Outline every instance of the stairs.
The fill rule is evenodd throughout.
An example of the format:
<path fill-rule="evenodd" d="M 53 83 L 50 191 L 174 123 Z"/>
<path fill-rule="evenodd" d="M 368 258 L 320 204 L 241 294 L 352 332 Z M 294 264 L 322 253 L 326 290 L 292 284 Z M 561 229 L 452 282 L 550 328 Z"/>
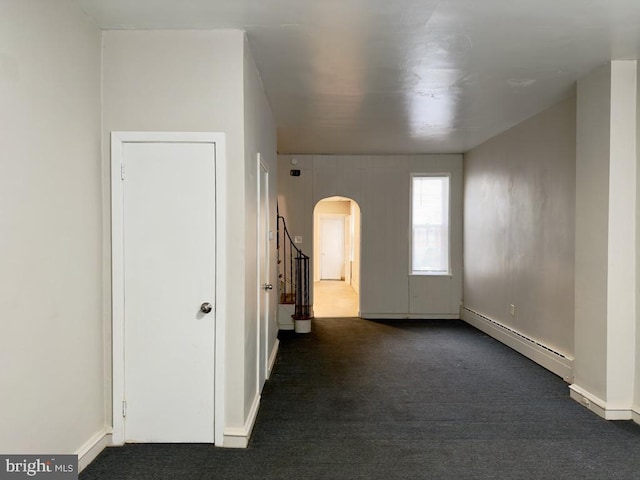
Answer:
<path fill-rule="evenodd" d="M 280 304 L 294 305 L 295 303 L 295 293 L 281 293 L 280 296 Z"/>
<path fill-rule="evenodd" d="M 294 243 L 288 231 L 285 219 L 278 212 L 277 219 L 277 258 L 279 282 L 279 297 L 278 320 L 279 328 L 283 330 L 295 329 L 302 333 L 310 332 L 310 321 L 313 317 L 310 301 L 310 257 L 304 254 Z"/>

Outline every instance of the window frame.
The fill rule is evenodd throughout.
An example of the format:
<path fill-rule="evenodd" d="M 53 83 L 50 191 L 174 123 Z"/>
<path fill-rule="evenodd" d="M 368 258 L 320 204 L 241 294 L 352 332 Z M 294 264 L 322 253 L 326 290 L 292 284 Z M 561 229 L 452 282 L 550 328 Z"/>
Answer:
<path fill-rule="evenodd" d="M 410 173 L 409 218 L 409 276 L 452 276 L 451 261 L 451 220 L 452 174 L 449 172 L 437 172 L 432 173 Z M 448 183 L 447 202 L 447 270 L 413 270 L 414 258 L 414 214 L 413 210 L 414 198 L 414 178 L 426 178 L 429 177 L 446 178 Z"/>

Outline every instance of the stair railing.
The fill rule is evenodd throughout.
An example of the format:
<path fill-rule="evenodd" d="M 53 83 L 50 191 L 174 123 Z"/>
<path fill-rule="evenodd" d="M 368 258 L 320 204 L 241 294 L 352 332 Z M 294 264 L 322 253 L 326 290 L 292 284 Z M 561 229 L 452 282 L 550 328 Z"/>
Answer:
<path fill-rule="evenodd" d="M 280 303 L 295 303 L 293 320 L 311 319 L 310 304 L 309 256 L 305 255 L 295 244 L 287 228 L 285 219 L 277 212 L 277 260 L 279 271 Z"/>

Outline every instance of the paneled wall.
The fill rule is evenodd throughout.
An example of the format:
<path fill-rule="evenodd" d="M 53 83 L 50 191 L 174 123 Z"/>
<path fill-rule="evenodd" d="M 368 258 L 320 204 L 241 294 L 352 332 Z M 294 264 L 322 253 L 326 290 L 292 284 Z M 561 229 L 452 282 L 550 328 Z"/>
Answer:
<path fill-rule="evenodd" d="M 302 237 L 303 252 L 313 253 L 313 210 L 318 201 L 333 196 L 347 197 L 357 202 L 361 210 L 361 245 L 360 291 L 361 313 L 364 318 L 458 318 L 462 292 L 462 155 L 367 156 L 281 155 L 279 159 L 278 180 L 280 213 L 285 216 L 291 233 Z M 410 275 L 410 182 L 412 173 L 451 173 L 451 256 L 452 274 L 445 276 Z M 300 176 L 290 176 L 291 169 L 300 169 Z"/>

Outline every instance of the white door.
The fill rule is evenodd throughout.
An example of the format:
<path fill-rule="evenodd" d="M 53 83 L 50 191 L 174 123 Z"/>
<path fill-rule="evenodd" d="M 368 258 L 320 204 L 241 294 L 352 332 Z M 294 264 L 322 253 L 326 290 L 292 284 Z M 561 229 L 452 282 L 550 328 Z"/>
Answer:
<path fill-rule="evenodd" d="M 258 391 L 261 391 L 267 377 L 268 359 L 268 351 L 267 346 L 269 322 L 269 295 L 272 290 L 272 286 L 269 282 L 269 228 L 268 173 L 264 165 L 259 160 L 258 167 L 258 223 L 258 294 L 259 298 L 258 353 Z"/>
<path fill-rule="evenodd" d="M 334 218 L 320 218 L 320 227 L 321 233 L 320 237 L 321 255 L 321 280 L 340 280 L 342 277 L 342 271 L 344 260 L 344 220 L 341 216 Z"/>
<path fill-rule="evenodd" d="M 124 338 L 124 438 L 126 442 L 214 442 L 214 411 L 215 227 L 215 145 L 210 143 L 149 143 L 123 143 L 123 162 Z"/>

